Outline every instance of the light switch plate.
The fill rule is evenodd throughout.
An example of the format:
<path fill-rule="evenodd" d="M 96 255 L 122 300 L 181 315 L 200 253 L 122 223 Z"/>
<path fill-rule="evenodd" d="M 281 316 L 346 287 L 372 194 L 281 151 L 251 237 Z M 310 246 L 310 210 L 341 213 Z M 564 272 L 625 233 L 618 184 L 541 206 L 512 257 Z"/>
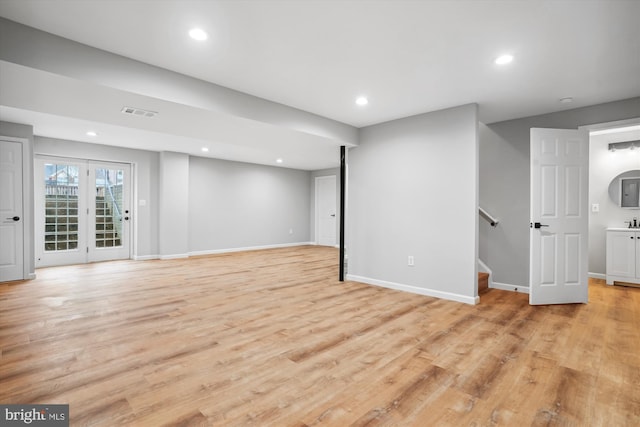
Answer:
<path fill-rule="evenodd" d="M 593 203 L 591 208 L 592 212 L 596 213 L 599 212 L 600 208 L 599 204 L 597 203 Z"/>

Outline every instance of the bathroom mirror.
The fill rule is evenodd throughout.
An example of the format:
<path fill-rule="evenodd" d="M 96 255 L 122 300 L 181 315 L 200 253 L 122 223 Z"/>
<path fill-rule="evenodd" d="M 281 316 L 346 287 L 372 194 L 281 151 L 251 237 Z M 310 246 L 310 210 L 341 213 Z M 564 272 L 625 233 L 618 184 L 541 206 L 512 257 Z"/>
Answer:
<path fill-rule="evenodd" d="M 611 182 L 608 190 L 611 200 L 618 206 L 627 209 L 640 209 L 640 170 L 631 170 L 622 173 L 615 177 Z"/>

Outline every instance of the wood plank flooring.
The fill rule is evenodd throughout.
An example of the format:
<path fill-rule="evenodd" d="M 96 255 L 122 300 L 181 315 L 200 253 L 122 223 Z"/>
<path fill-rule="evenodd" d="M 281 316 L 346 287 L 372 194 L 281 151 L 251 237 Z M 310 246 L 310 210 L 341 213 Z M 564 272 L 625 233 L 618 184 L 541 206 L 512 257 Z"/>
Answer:
<path fill-rule="evenodd" d="M 605 285 L 602 281 L 591 281 L 589 305 L 529 306 L 527 295 L 489 289 L 477 307 L 355 283 L 337 281 L 337 250 L 323 247 L 299 247 L 162 261 L 124 261 L 41 269 L 34 281 L 0 284 L 0 403 L 69 403 L 72 426 L 158 426 L 163 425 L 210 426 L 640 426 L 640 289 Z"/>

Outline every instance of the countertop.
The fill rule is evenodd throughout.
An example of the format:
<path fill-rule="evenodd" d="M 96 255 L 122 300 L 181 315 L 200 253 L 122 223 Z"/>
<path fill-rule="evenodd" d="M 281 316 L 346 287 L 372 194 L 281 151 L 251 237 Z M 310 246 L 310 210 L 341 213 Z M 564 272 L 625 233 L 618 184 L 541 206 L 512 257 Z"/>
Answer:
<path fill-rule="evenodd" d="M 619 228 L 611 227 L 613 228 L 608 228 L 605 230 L 610 231 L 621 231 L 636 232 L 640 232 L 640 227 L 636 228 L 621 227 Z"/>

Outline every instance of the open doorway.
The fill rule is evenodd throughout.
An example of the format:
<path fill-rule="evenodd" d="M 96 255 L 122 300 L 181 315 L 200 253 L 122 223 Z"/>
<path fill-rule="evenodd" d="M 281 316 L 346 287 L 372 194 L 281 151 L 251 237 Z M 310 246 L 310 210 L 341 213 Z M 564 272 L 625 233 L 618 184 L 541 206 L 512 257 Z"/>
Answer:
<path fill-rule="evenodd" d="M 589 187 L 589 278 L 606 279 L 606 237 L 608 228 L 626 228 L 629 224 L 625 221 L 631 221 L 635 218 L 640 222 L 640 208 L 621 207 L 620 201 L 616 199 L 620 182 L 619 177 L 623 174 L 640 177 L 640 118 L 593 126 L 589 126 L 590 134 Z M 609 144 L 613 144 L 635 140 L 635 143 L 623 148 L 610 150 Z"/>

